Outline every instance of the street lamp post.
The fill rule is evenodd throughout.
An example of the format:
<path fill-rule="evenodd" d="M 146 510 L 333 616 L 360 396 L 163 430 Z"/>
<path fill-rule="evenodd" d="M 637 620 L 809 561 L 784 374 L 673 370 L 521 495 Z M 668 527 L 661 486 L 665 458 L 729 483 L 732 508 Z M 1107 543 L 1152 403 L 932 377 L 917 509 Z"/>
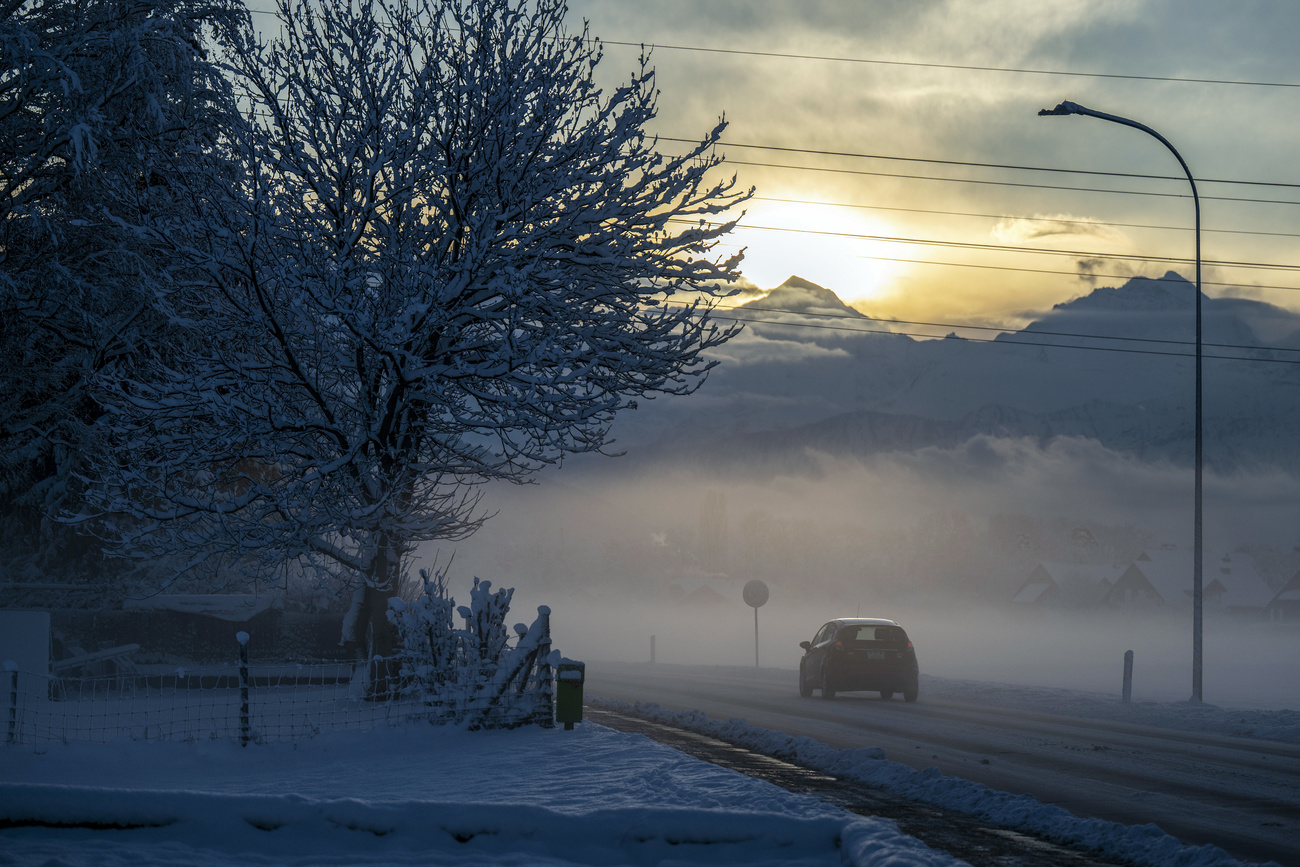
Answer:
<path fill-rule="evenodd" d="M 1195 407 L 1194 510 L 1193 619 L 1193 645 L 1192 702 L 1199 704 L 1202 700 L 1203 549 L 1202 520 L 1202 458 L 1203 454 L 1202 369 L 1201 236 L 1199 199 L 1194 178 L 1183 158 L 1169 141 L 1150 127 L 1130 119 L 1093 110 L 1069 101 L 1063 101 L 1053 109 L 1043 109 L 1037 113 L 1042 116 L 1086 115 L 1141 130 L 1161 142 L 1175 157 L 1184 171 L 1191 186 L 1195 215 L 1196 276 L 1195 321 Z"/>

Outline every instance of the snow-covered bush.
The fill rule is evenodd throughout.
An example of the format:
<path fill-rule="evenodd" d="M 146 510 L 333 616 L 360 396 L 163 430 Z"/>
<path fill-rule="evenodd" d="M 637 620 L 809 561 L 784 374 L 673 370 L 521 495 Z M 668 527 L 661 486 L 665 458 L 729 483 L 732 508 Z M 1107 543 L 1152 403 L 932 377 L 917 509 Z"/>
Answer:
<path fill-rule="evenodd" d="M 441 695 L 447 683 L 454 680 L 460 640 L 453 622 L 454 600 L 448 596 L 446 577 L 440 572 L 420 571 L 424 592 L 410 604 L 398 597 L 390 599 L 389 620 L 396 625 L 403 652 L 404 668 L 401 675 L 424 694 Z"/>
<path fill-rule="evenodd" d="M 423 701 L 431 710 L 431 720 L 479 727 L 507 727 L 530 723 L 549 725 L 553 719 L 551 703 L 551 668 L 558 660 L 558 651 L 550 650 L 549 609 L 541 606 L 532 627 L 515 626 L 517 640 L 511 647 L 505 623 L 514 589 L 492 590 L 491 582 L 474 579 L 470 606 L 457 606 L 449 595 L 446 577 L 440 572 L 421 571 L 423 594 L 410 603 L 396 596 L 389 600 L 388 618 L 396 627 L 402 649 L 400 654 L 402 691 Z M 465 620 L 463 629 L 454 627 L 453 610 Z"/>
<path fill-rule="evenodd" d="M 471 594 L 471 607 L 459 606 L 458 613 L 466 620 L 465 633 L 466 643 L 465 650 L 467 662 L 472 665 L 492 665 L 498 661 L 507 644 L 507 635 L 505 620 L 513 594 L 513 589 L 503 589 L 492 593 L 491 582 L 475 579 Z"/>

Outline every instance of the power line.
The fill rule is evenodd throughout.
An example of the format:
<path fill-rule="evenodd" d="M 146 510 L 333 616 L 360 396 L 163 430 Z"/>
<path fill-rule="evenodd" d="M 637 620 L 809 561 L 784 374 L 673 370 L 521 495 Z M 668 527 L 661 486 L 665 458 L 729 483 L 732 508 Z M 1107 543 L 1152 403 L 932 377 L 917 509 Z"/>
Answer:
<path fill-rule="evenodd" d="M 959 337 L 971 343 L 992 343 L 1005 346 L 1033 346 L 1049 348 L 1162 356 L 1181 358 L 1195 358 L 1194 353 L 1149 349 L 1139 349 L 1120 347 L 1107 347 L 1020 340 L 1001 340 L 990 337 Z M 832 325 L 817 323 L 777 322 L 767 319 L 719 315 L 709 312 L 709 318 L 727 322 L 785 327 L 806 328 L 867 334 L 879 334 L 931 339 L 946 339 L 932 334 Z M 1300 360 L 1294 360 L 1225 355 L 1203 355 L 1204 359 L 1284 364 L 1300 364 Z M 967 328 L 961 325 L 945 325 L 936 327 Z M 789 311 L 795 315 L 804 315 L 796 311 Z M 1278 348 L 1278 351 L 1298 351 Z"/>
<path fill-rule="evenodd" d="M 864 254 L 843 254 L 858 259 L 882 262 L 1003 271 L 1007 272 L 1066 276 L 1082 279 L 1108 279 L 1127 280 L 1137 275 L 1115 273 L 1068 271 L 1052 269 L 1041 269 L 1004 265 L 982 264 L 899 257 L 892 257 Z M 1201 285 L 1268 290 L 1300 291 L 1300 286 L 1290 286 L 1266 284 L 1203 280 Z M 742 249 L 742 245 L 732 242 L 720 242 L 718 246 L 730 248 Z"/>
<path fill-rule="evenodd" d="M 1123 254 L 1091 251 L 1048 249 L 936 239 L 909 238 L 898 236 L 876 235 L 748 224 L 741 224 L 738 228 L 816 235 L 881 242 L 982 250 L 1104 259 L 1145 262 L 1160 262 L 1176 264 L 1187 264 L 1194 261 L 1186 258 Z M 1265 270 L 1299 271 L 1300 265 L 1222 260 L 1202 260 L 1203 264 L 1221 267 L 1251 268 Z M 672 218 L 668 222 L 696 226 L 697 222 L 681 218 Z"/>
<path fill-rule="evenodd" d="M 1033 75 L 1197 84 L 1254 87 L 1300 88 L 1300 83 L 1163 76 L 1007 67 L 950 64 L 933 62 L 909 61 L 749 50 L 620 41 L 601 39 L 602 44 L 663 50 L 717 54 L 889 66 Z"/>
<path fill-rule="evenodd" d="M 861 255 L 857 258 L 877 261 L 949 267 L 960 267 L 987 270 L 994 270 L 1038 274 L 1058 275 L 1094 279 L 1131 279 L 1134 275 L 1102 273 L 1081 273 L 1077 271 L 1070 271 L 991 265 L 930 260 Z M 1261 284 L 1248 284 L 1249 288 L 1271 290 L 1300 291 L 1300 286 L 1288 286 Z M 1240 282 L 1211 281 L 1202 280 L 1202 286 L 1241 287 Z"/>
<path fill-rule="evenodd" d="M 1059 223 L 1076 225 L 1163 230 L 1184 232 L 1188 227 L 1071 219 L 1067 218 L 1033 217 L 1004 214 L 991 214 L 935 209 L 927 209 L 840 202 L 832 202 L 764 196 L 754 196 L 751 200 L 793 204 L 798 204 L 933 215 L 1036 222 Z M 1300 233 L 1275 232 L 1233 229 L 1212 229 L 1202 227 L 1202 233 L 1230 234 L 1269 237 L 1300 238 Z"/>
<path fill-rule="evenodd" d="M 992 163 L 862 153 L 743 143 L 728 141 L 719 141 L 718 146 L 736 147 L 748 149 L 827 156 L 980 168 L 1086 175 L 1125 178 L 1178 181 L 1183 182 L 1185 178 L 1176 176 L 1025 165 Z M 1267 186 L 1300 189 L 1300 183 L 1295 183 L 1197 178 L 1197 182 L 1233 185 Z M 660 136 L 659 140 L 681 143 L 698 144 L 696 140 L 687 138 Z"/>
<path fill-rule="evenodd" d="M 719 54 L 888 66 L 1053 76 L 1218 85 L 1256 87 L 1300 88 L 1300 83 L 1163 76 L 1027 68 L 948 64 L 935 62 L 889 60 L 881 59 L 735 49 L 627 41 L 596 38 L 589 41 L 605 45 L 646 49 Z M 281 17 L 277 10 L 250 10 L 249 13 Z"/>
<path fill-rule="evenodd" d="M 1035 346 L 1039 347 L 1161 356 L 1194 359 L 1194 353 L 1187 353 L 1114 347 L 1104 347 L 1021 340 L 999 340 L 995 338 L 975 337 L 960 337 L 960 339 L 975 343 L 994 343 L 1000 345 Z M 811 323 L 774 323 L 770 320 L 727 316 L 710 316 L 719 320 L 753 324 L 778 325 L 782 327 L 798 327 L 861 333 L 873 333 L 934 339 L 945 339 L 932 334 L 927 334 L 876 329 L 855 328 Z M 1300 360 L 1254 358 L 1242 356 L 1212 355 L 1203 353 L 1201 357 L 1205 359 L 1288 364 L 1300 364 Z"/>
<path fill-rule="evenodd" d="M 1183 199 L 1190 198 L 1190 194 L 1103 188 L 1077 187 L 1019 182 L 971 179 L 905 174 L 901 173 L 827 167 L 805 166 L 727 159 L 720 165 L 721 169 L 731 165 L 833 173 L 838 174 L 958 183 L 1079 192 L 1118 194 Z M 1256 198 L 1200 195 L 1202 201 L 1220 201 L 1283 205 L 1300 205 L 1300 201 L 1260 199 Z"/>
<path fill-rule="evenodd" d="M 1041 70 L 829 57 L 670 45 L 653 45 L 650 47 L 674 50 L 822 60 L 970 70 L 1160 81 L 1300 88 L 1300 83 L 1258 82 Z M 719 145 L 742 148 L 817 155 L 873 159 L 983 168 L 1061 173 L 1144 179 L 1182 181 L 1181 177 L 1174 176 L 1051 167 L 1043 167 L 845 152 L 723 141 Z M 1200 178 L 1201 183 L 1264 186 L 1300 189 L 1300 183 Z M 1081 188 L 1043 186 L 1037 188 L 1071 190 L 1087 192 L 1121 192 L 1158 196 L 1187 197 L 1182 194 L 1167 194 Z M 1234 201 L 1279 204 L 1300 204 L 1295 202 L 1207 196 L 1201 196 L 1207 200 Z M 827 171 L 821 168 L 791 166 L 727 160 L 732 164 Z M 973 183 L 989 183 L 993 182 L 897 175 L 886 176 L 927 180 L 950 180 Z M 645 43 L 637 43 L 598 39 L 594 41 L 610 45 L 645 47 Z M 696 139 L 662 136 L 660 140 L 695 144 Z M 275 10 L 247 10 L 252 14 L 262 14 L 282 18 Z M 880 174 L 869 172 L 845 172 L 857 174 Z M 1009 186 L 1034 186 L 1038 185 L 1001 184 Z"/>
<path fill-rule="evenodd" d="M 1064 337 L 1076 339 L 1100 340 L 1193 347 L 1194 341 L 1095 334 L 1035 329 L 1012 330 L 1004 327 L 978 325 L 967 323 L 935 322 L 876 317 L 860 313 L 856 316 L 842 313 L 802 311 L 783 308 L 761 307 L 751 302 L 741 305 L 718 305 L 715 309 L 736 310 L 793 315 L 814 318 L 853 321 L 865 320 L 891 325 L 905 325 L 949 329 L 975 330 L 1004 334 L 1009 332 L 1017 336 L 1027 334 L 1038 336 Z M 1202 346 L 1223 349 L 1238 349 L 1255 351 L 1300 352 L 1300 347 L 1294 348 L 1243 344 L 1203 343 Z M 774 324 L 771 320 L 753 320 Z M 923 335 L 931 338 L 935 335 Z"/>

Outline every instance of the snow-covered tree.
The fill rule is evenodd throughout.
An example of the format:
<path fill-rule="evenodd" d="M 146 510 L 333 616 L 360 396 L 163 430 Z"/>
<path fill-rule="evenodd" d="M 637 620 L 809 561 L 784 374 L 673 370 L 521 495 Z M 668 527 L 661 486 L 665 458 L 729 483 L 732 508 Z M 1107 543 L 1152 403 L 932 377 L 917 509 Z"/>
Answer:
<path fill-rule="evenodd" d="M 655 77 L 644 56 L 629 82 L 605 94 L 593 81 L 601 49 L 585 30 L 567 31 L 563 0 L 280 0 L 280 33 L 263 42 L 248 31 L 226 48 L 244 116 L 226 140 L 240 176 L 192 189 L 203 219 L 176 222 L 153 239 L 190 265 L 174 272 L 161 300 L 175 323 L 196 336 L 169 364 L 124 382 L 114 399 L 123 445 L 97 485 L 102 510 L 127 517 L 116 524 L 122 553 L 138 556 L 185 553 L 192 569 L 215 557 L 257 568 L 298 556 L 366 589 L 360 601 L 381 655 L 392 649 L 386 602 L 401 581 L 404 558 L 423 540 L 464 538 L 483 521 L 476 484 L 489 479 L 521 480 L 565 455 L 602 449 L 615 414 L 649 393 L 690 393 L 710 366 L 701 354 L 730 337 L 706 315 L 739 261 L 710 252 L 730 227 L 709 221 L 749 196 L 730 179 L 710 180 L 721 123 L 682 155 L 663 155 L 645 129 L 656 113 Z"/>
<path fill-rule="evenodd" d="M 225 26 L 237 13 L 225 0 L 8 0 L 0 4 L 0 520 L 2 546 L 45 573 L 75 559 L 76 533 L 62 532 L 47 518 L 77 501 L 74 469 L 94 439 L 102 408 L 92 394 L 92 380 L 112 365 L 130 365 L 133 357 L 158 350 L 164 321 L 153 313 L 153 297 L 147 286 L 161 266 L 122 221 L 145 223 L 178 204 L 169 183 L 174 163 L 216 137 L 224 80 L 202 50 L 205 28 Z"/>

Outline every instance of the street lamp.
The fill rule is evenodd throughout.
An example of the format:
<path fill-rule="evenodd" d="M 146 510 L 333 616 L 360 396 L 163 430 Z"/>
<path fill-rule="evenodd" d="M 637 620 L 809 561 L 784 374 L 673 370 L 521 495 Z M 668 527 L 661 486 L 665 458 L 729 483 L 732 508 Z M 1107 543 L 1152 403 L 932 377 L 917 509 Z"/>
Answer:
<path fill-rule="evenodd" d="M 1202 411 L 1202 330 L 1200 209 L 1195 181 L 1185 161 L 1169 141 L 1150 127 L 1130 119 L 1093 110 L 1069 101 L 1063 101 L 1053 109 L 1043 109 L 1038 112 L 1039 116 L 1086 115 L 1141 130 L 1160 141 L 1175 157 L 1184 171 L 1191 186 L 1195 213 L 1196 282 L 1195 314 L 1195 368 L 1194 543 L 1193 594 L 1193 669 L 1191 702 L 1198 703 L 1202 701 L 1202 665 L 1203 579 L 1202 562 L 1203 548 L 1202 525 L 1202 466 L 1203 444 Z"/>

